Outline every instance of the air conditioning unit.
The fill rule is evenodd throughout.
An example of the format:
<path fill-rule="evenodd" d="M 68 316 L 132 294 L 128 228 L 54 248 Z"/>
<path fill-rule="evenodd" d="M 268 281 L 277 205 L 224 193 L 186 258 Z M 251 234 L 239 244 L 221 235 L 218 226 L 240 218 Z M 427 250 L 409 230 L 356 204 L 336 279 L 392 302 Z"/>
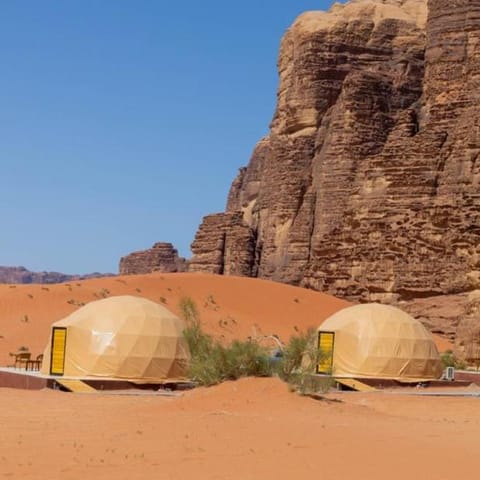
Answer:
<path fill-rule="evenodd" d="M 455 368 L 451 366 L 445 368 L 444 379 L 450 381 L 454 381 L 455 379 Z"/>

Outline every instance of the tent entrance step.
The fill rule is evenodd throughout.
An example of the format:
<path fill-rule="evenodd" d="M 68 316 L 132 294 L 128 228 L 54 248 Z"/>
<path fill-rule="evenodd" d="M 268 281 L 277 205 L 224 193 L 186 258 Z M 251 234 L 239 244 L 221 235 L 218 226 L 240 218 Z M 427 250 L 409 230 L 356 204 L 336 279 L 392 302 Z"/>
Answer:
<path fill-rule="evenodd" d="M 61 379 L 56 379 L 55 381 L 66 389 L 71 392 L 78 393 L 95 393 L 98 391 L 81 380 Z"/>
<path fill-rule="evenodd" d="M 375 388 L 360 381 L 355 379 L 349 378 L 335 378 L 335 381 L 342 386 L 345 386 L 354 390 L 363 392 L 376 391 L 376 389 Z"/>

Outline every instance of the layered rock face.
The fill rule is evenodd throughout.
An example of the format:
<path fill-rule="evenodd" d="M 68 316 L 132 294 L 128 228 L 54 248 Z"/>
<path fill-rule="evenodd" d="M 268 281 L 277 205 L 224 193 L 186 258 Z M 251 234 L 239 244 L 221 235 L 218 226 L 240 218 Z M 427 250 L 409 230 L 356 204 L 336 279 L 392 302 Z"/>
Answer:
<path fill-rule="evenodd" d="M 159 242 L 154 244 L 152 248 L 147 250 L 134 252 L 120 259 L 119 268 L 120 275 L 133 274 L 146 274 L 156 272 L 172 273 L 185 271 L 187 267 L 185 259 L 179 256 L 177 251 L 171 243 Z"/>
<path fill-rule="evenodd" d="M 243 215 L 238 212 L 230 214 L 218 214 L 207 216 L 203 219 L 202 228 L 197 234 L 195 242 L 192 246 L 193 257 L 189 263 L 189 270 L 194 271 L 230 275 L 255 276 L 254 266 L 255 264 L 254 257 L 255 239 L 253 231 L 243 220 Z"/>
<path fill-rule="evenodd" d="M 335 4 L 329 13 L 309 12 L 299 17 L 283 38 L 278 62 L 280 77 L 277 106 L 269 135 L 258 143 L 248 166 L 242 169 L 232 185 L 225 214 L 205 217 L 192 246 L 191 270 L 254 276 L 291 283 L 362 301 L 397 301 L 469 291 L 480 287 L 480 39 L 480 0 L 356 0 L 345 5 Z"/>

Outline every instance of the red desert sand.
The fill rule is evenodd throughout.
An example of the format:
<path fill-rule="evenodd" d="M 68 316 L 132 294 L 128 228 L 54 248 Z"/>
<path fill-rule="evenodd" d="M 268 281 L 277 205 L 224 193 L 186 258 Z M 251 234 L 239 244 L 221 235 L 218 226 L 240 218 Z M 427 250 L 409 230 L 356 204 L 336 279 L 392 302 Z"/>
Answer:
<path fill-rule="evenodd" d="M 326 395 L 323 401 L 293 394 L 279 379 L 244 379 L 210 388 L 200 388 L 176 397 L 146 395 L 72 394 L 50 390 L 32 391 L 0 389 L 0 419 L 1 429 L 0 478 L 45 479 L 70 479 L 89 478 L 102 480 L 141 479 L 301 479 L 305 478 L 370 480 L 397 479 L 473 480 L 478 478 L 480 465 L 476 444 L 480 430 L 480 398 L 425 397 L 387 393 L 335 393 Z M 196 300 L 205 329 L 227 338 L 276 334 L 285 340 L 295 331 L 317 326 L 326 316 L 349 304 L 315 292 L 259 280 L 194 274 L 159 274 L 91 280 L 52 286 L 0 286 L 0 351 L 2 360 L 8 361 L 8 352 L 24 344 L 35 353 L 42 351 L 48 335 L 50 324 L 78 308 L 78 303 L 90 301 L 103 295 L 129 294 L 140 295 L 161 302 L 178 313 L 177 303 L 184 295 Z"/>
<path fill-rule="evenodd" d="M 304 479 L 308 478 L 358 480 L 477 479 L 480 465 L 477 444 L 480 427 L 479 398 L 420 397 L 382 393 L 366 394 L 354 393 L 333 395 L 331 400 L 318 401 L 289 392 L 287 386 L 276 379 L 244 379 L 214 387 L 187 392 L 181 398 L 73 394 L 50 391 L 26 391 L 5 389 L 0 391 L 0 420 L 2 427 L 2 449 L 0 455 L 0 476 L 18 479 L 70 479 L 89 478 L 101 480 L 160 479 Z M 342 399 L 341 403 L 332 401 L 334 397 Z"/>
<path fill-rule="evenodd" d="M 0 364 L 8 361 L 8 351 L 15 351 L 21 346 L 28 347 L 34 354 L 42 352 L 48 339 L 51 324 L 78 309 L 80 304 L 115 295 L 132 295 L 145 297 L 164 305 L 179 315 L 179 300 L 185 297 L 195 301 L 201 321 L 206 331 L 230 339 L 237 337 L 260 337 L 264 335 L 277 335 L 286 341 L 297 330 L 304 330 L 309 327 L 317 327 L 325 318 L 349 304 L 331 296 L 308 290 L 272 282 L 254 279 L 203 274 L 179 273 L 113 277 L 53 285 L 0 285 L 0 336 Z"/>
<path fill-rule="evenodd" d="M 17 351 L 19 347 L 27 347 L 34 355 L 42 353 L 48 339 L 51 324 L 78 309 L 79 305 L 112 295 L 133 295 L 145 297 L 164 305 L 175 313 L 180 315 L 179 304 L 180 298 L 192 298 L 198 307 L 200 319 L 206 331 L 227 339 L 276 335 L 285 341 L 293 334 L 311 327 L 316 328 L 329 316 L 350 303 L 322 293 L 278 283 L 249 278 L 203 274 L 177 273 L 110 277 L 52 285 L 0 285 L 0 366 L 9 362 L 9 352 Z M 444 351 L 452 346 L 440 337 L 435 337 L 439 350 Z"/>

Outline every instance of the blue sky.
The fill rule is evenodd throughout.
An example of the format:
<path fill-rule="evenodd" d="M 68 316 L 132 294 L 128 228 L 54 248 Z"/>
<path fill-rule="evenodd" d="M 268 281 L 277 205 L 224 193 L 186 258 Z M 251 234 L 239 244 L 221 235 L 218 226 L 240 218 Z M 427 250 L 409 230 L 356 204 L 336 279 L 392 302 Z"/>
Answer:
<path fill-rule="evenodd" d="M 150 247 L 155 241 L 171 241 L 183 255 L 190 256 L 190 244 L 203 215 L 224 210 L 228 189 L 239 168 L 247 163 L 256 141 L 266 134 L 274 111 L 277 82 L 276 63 L 280 38 L 299 12 L 326 9 L 334 2 L 318 0 L 246 0 L 239 2 L 186 0 L 182 1 L 146 0 L 24 0 L 15 2 L 2 2 L 0 20 L 1 67 L 0 84 L 0 215 L 3 233 L 0 237 L 0 265 L 23 265 L 33 270 L 54 270 L 68 273 L 117 272 L 119 257 L 132 251 Z"/>

